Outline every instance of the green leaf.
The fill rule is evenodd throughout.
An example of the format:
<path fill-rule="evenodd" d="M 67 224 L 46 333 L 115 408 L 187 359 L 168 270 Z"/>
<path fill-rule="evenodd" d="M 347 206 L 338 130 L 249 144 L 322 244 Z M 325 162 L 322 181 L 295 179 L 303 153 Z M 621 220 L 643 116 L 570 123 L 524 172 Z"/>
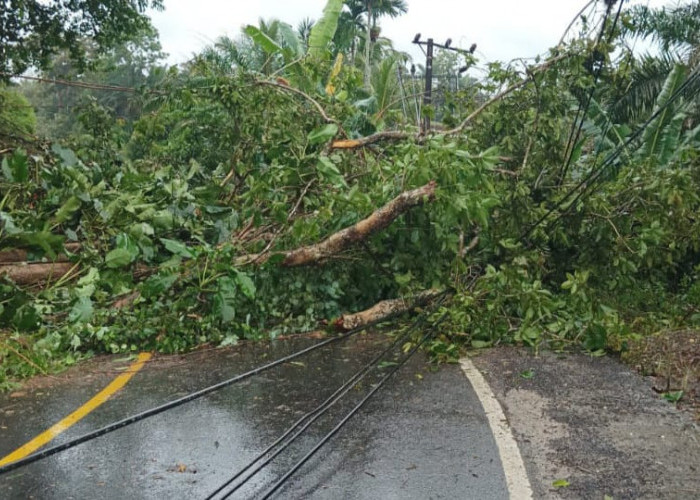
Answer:
<path fill-rule="evenodd" d="M 28 181 L 29 176 L 28 163 L 28 159 L 24 151 L 17 149 L 11 157 L 4 157 L 2 161 L 2 171 L 5 178 L 10 182 L 20 183 Z"/>
<path fill-rule="evenodd" d="M 252 279 L 245 273 L 235 270 L 236 281 L 244 295 L 252 300 L 255 296 L 256 292 L 256 288 L 254 283 Z"/>
<path fill-rule="evenodd" d="M 308 136 L 308 140 L 311 144 L 324 143 L 333 138 L 337 134 L 338 130 L 338 126 L 335 124 L 325 124 L 327 125 L 318 128 L 312 131 Z"/>
<path fill-rule="evenodd" d="M 244 31 L 253 41 L 257 45 L 261 48 L 268 54 L 273 54 L 282 52 L 282 47 L 278 44 L 266 34 L 258 28 L 252 25 L 247 25 L 244 29 Z"/>
<path fill-rule="evenodd" d="M 41 318 L 37 310 L 31 304 L 24 304 L 16 310 L 12 319 L 12 325 L 19 330 L 27 331 L 36 329 L 39 325 Z"/>
<path fill-rule="evenodd" d="M 113 269 L 123 267 L 131 263 L 132 261 L 132 256 L 130 252 L 124 248 L 116 248 L 107 253 L 105 258 L 105 262 L 106 266 Z"/>
<path fill-rule="evenodd" d="M 526 379 L 532 379 L 534 376 L 534 371 L 530 369 L 529 369 L 520 373 L 520 377 Z"/>
<path fill-rule="evenodd" d="M 570 486 L 570 483 L 565 479 L 560 479 L 553 481 L 552 486 L 555 488 L 564 488 Z"/>
<path fill-rule="evenodd" d="M 667 392 L 663 394 L 664 399 L 671 403 L 676 403 L 682 399 L 684 395 L 684 391 L 680 390 L 682 391 L 677 391 Z"/>
<path fill-rule="evenodd" d="M 217 279 L 217 291 L 214 297 L 214 310 L 219 314 L 221 321 L 225 324 L 230 322 L 234 319 L 235 315 L 236 284 L 233 279 L 227 276 Z"/>
<path fill-rule="evenodd" d="M 138 256 L 140 252 L 139 246 L 133 238 L 128 235 L 124 233 L 120 233 L 116 238 L 116 247 L 121 248 L 127 251 L 131 258 L 130 262 L 133 262 Z"/>
<path fill-rule="evenodd" d="M 79 163 L 79 159 L 71 149 L 64 148 L 57 144 L 54 144 L 51 149 L 56 154 L 60 157 L 62 161 L 65 166 L 74 166 Z"/>
<path fill-rule="evenodd" d="M 337 188 L 347 187 L 345 180 L 333 162 L 327 156 L 321 156 L 317 165 L 317 170 L 322 178 Z"/>
<path fill-rule="evenodd" d="M 22 230 L 16 226 L 13 219 L 11 215 L 5 212 L 0 211 L 0 228 L 5 235 L 14 235 L 18 234 L 22 232 Z"/>
<path fill-rule="evenodd" d="M 676 112 L 676 107 L 672 105 L 667 105 L 670 99 L 686 79 L 686 67 L 680 63 L 675 65 L 669 74 L 657 99 L 653 113 L 659 112 L 659 114 L 646 128 L 643 137 L 643 143 L 642 154 L 646 157 L 653 157 L 657 159 L 661 152 L 661 145 L 664 131 Z"/>
<path fill-rule="evenodd" d="M 287 23 L 281 21 L 278 25 L 279 36 L 286 46 L 285 53 L 285 61 L 290 62 L 289 59 L 292 58 L 296 59 L 301 57 L 304 55 L 303 48 L 299 35 L 294 28 Z"/>
<path fill-rule="evenodd" d="M 56 223 L 62 223 L 71 218 L 76 211 L 81 207 L 81 203 L 80 199 L 76 196 L 71 196 L 61 207 L 56 213 L 54 219 Z"/>
<path fill-rule="evenodd" d="M 312 57 L 319 58 L 327 54 L 328 45 L 333 38 L 337 29 L 338 21 L 343 5 L 343 0 L 328 0 L 323 12 L 322 16 L 313 26 L 310 33 L 308 54 Z"/>
<path fill-rule="evenodd" d="M 141 287 L 141 293 L 146 298 L 150 298 L 158 296 L 170 289 L 177 280 L 178 276 L 177 274 L 166 274 L 164 275 L 160 275 L 152 276 L 143 283 Z"/>
<path fill-rule="evenodd" d="M 166 230 L 170 230 L 174 225 L 174 217 L 172 213 L 168 210 L 162 210 L 152 214 L 151 222 L 153 227 Z"/>
<path fill-rule="evenodd" d="M 178 241 L 164 238 L 160 238 L 160 240 L 168 251 L 169 251 L 175 255 L 185 258 L 193 258 L 196 256 L 195 252 L 184 244 Z"/>
<path fill-rule="evenodd" d="M 86 296 L 80 296 L 69 313 L 69 321 L 73 323 L 84 323 L 89 321 L 92 317 L 94 309 L 91 298 Z"/>
<path fill-rule="evenodd" d="M 62 250 L 64 238 L 63 236 L 53 234 L 48 231 L 37 231 L 39 232 L 25 233 L 21 233 L 14 236 L 27 245 L 32 246 L 36 246 L 40 248 L 52 259 L 56 259 L 56 250 Z"/>

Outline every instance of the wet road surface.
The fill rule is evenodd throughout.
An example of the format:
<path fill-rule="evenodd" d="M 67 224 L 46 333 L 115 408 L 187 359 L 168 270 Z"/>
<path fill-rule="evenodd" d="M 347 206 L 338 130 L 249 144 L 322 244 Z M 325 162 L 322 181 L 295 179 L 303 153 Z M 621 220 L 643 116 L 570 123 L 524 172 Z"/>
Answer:
<path fill-rule="evenodd" d="M 593 357 L 584 353 L 563 354 L 544 351 L 536 355 L 527 349 L 505 347 L 481 351 L 472 361 L 486 379 L 501 404 L 518 444 L 536 499 L 601 499 L 696 500 L 700 498 L 700 425 L 694 421 L 690 412 L 680 411 L 652 389 L 653 379 L 645 379 L 611 356 Z M 563 480 L 569 485 L 557 488 L 555 482 Z"/>
<path fill-rule="evenodd" d="M 335 343 L 233 386 L 4 475 L 0 476 L 1 498 L 111 499 L 134 498 L 205 498 L 270 444 L 301 416 L 316 407 L 381 350 L 388 340 L 384 333 L 370 333 Z M 365 499 L 369 498 L 398 499 L 457 498 L 499 499 L 509 498 L 498 452 L 479 401 L 458 366 L 451 365 L 432 372 L 421 354 L 414 356 L 343 429 L 288 481 L 275 498 Z M 299 339 L 245 345 L 184 356 L 154 359 L 135 375 L 126 387 L 51 443 L 57 444 L 133 414 L 158 405 L 233 376 L 318 341 Z M 0 455 L 6 455 L 87 401 L 129 363 L 125 359 L 103 358 L 57 379 L 32 383 L 17 393 L 0 396 Z M 242 487 L 231 498 L 258 498 L 312 447 L 362 398 L 390 366 L 375 370 L 273 462 Z"/>

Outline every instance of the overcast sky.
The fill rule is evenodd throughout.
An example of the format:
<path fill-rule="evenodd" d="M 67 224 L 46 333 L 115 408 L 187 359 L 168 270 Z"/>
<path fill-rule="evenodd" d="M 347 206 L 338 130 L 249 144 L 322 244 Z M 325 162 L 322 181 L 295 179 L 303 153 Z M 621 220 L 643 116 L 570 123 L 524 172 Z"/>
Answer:
<path fill-rule="evenodd" d="M 567 25 L 588 0 L 494 0 L 476 1 L 454 0 L 407 0 L 408 13 L 395 19 L 381 19 L 382 35 L 393 40 L 396 49 L 411 53 L 419 63 L 423 58 L 411 42 L 416 33 L 420 32 L 424 39 L 431 37 L 441 43 L 450 36 L 454 44 L 467 49 L 473 42 L 478 44 L 477 54 L 482 61 L 509 60 L 520 57 L 531 57 L 543 53 L 558 42 Z M 165 0 L 165 11 L 152 13 L 153 22 L 160 33 L 163 48 L 170 56 L 169 63 L 183 62 L 221 35 L 238 36 L 241 27 L 247 24 L 256 24 L 259 18 L 277 18 L 294 26 L 305 17 L 316 19 L 321 15 L 326 0 Z M 678 0 L 630 0 L 630 2 L 659 6 L 677 4 Z"/>

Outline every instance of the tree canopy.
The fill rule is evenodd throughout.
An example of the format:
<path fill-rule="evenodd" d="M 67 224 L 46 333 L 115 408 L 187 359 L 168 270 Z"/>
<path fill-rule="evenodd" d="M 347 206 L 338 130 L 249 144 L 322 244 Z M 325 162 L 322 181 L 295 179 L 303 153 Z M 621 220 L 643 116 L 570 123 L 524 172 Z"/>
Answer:
<path fill-rule="evenodd" d="M 61 0 L 42 1 L 38 0 L 2 0 L 0 12 L 0 72 L 11 74 L 22 74 L 28 67 L 45 68 L 56 53 L 62 50 L 67 51 L 74 60 L 81 64 L 86 64 L 85 51 L 81 41 L 88 37 L 101 49 L 110 47 L 127 40 L 132 36 L 150 25 L 150 20 L 144 13 L 149 6 L 153 8 L 162 8 L 163 4 L 162 0 L 110 0 L 99 2 L 83 0 L 66 2 Z"/>

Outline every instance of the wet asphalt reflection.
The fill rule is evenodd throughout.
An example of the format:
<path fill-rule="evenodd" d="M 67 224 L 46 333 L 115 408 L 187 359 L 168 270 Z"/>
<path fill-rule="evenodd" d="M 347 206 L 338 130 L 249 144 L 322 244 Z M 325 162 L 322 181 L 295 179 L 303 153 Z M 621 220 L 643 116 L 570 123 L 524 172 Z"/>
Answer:
<path fill-rule="evenodd" d="M 389 339 L 384 333 L 369 333 L 338 342 L 228 388 L 9 473 L 0 477 L 0 498 L 73 499 L 204 498 L 269 445 L 302 415 L 316 407 L 382 349 Z M 481 406 L 459 367 L 451 365 L 432 371 L 422 353 L 417 355 L 392 378 L 349 423 L 278 491 L 276 498 L 363 499 L 403 499 L 454 498 L 500 499 L 508 496 L 498 453 Z M 155 358 L 121 392 L 50 443 L 55 444 L 220 381 L 319 341 L 300 339 L 242 345 L 180 357 Z M 120 365 L 111 357 L 75 370 L 58 380 L 28 386 L 17 393 L 0 397 L 0 455 L 4 456 L 84 403 L 112 379 Z M 389 368 L 378 368 L 310 428 L 297 441 L 234 494 L 231 498 L 258 498 L 330 430 Z"/>

